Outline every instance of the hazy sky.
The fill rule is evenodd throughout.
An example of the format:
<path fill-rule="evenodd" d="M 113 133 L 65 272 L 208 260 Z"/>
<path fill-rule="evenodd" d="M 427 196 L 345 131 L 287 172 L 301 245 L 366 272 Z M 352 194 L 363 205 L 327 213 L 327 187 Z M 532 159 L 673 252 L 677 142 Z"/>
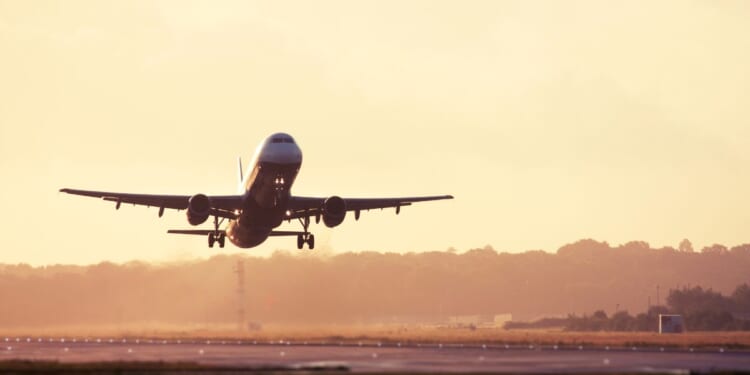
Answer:
<path fill-rule="evenodd" d="M 169 211 L 159 220 L 155 209 L 126 206 L 115 212 L 113 203 L 56 193 L 62 187 L 148 193 L 225 194 L 236 192 L 236 156 L 248 159 L 260 140 L 277 130 L 292 133 L 304 151 L 304 163 L 293 192 L 297 194 L 352 197 L 453 194 L 457 199 L 405 207 L 397 218 L 392 210 L 364 213 L 358 223 L 349 218 L 335 230 L 313 225 L 319 247 L 338 252 L 363 250 L 416 251 L 472 248 L 490 244 L 500 250 L 554 249 L 586 236 L 616 244 L 636 239 L 673 247 L 686 236 L 698 247 L 717 242 L 732 245 L 750 241 L 750 10 L 746 1 L 384 1 L 216 2 L 0 1 L 0 159 L 2 227 L 0 262 L 77 263 L 139 259 L 163 261 L 241 251 L 259 254 L 296 247 L 292 238 L 273 238 L 254 250 L 207 248 L 204 237 L 166 235 L 166 229 L 189 227 L 183 212 Z"/>

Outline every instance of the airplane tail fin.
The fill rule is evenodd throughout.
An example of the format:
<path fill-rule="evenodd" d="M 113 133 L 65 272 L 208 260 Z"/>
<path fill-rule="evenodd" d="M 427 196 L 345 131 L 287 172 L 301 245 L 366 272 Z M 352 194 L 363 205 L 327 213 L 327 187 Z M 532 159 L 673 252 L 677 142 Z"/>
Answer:
<path fill-rule="evenodd" d="M 241 157 L 238 157 L 239 176 L 238 188 L 238 192 L 242 194 L 244 177 L 243 174 L 243 169 Z"/>

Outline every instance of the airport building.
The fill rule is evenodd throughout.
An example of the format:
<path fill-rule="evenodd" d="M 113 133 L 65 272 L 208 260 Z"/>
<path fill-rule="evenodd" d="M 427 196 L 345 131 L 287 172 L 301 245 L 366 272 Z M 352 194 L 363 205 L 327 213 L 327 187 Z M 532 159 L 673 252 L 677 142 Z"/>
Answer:
<path fill-rule="evenodd" d="M 683 318 L 681 315 L 669 314 L 659 314 L 659 334 L 672 333 L 683 333 L 685 330 Z"/>
<path fill-rule="evenodd" d="M 512 321 L 512 314 L 507 313 L 505 314 L 488 314 L 484 315 L 480 314 L 474 315 L 464 315 L 450 316 L 448 322 L 449 326 L 456 327 L 497 328 L 502 328 L 508 322 Z"/>

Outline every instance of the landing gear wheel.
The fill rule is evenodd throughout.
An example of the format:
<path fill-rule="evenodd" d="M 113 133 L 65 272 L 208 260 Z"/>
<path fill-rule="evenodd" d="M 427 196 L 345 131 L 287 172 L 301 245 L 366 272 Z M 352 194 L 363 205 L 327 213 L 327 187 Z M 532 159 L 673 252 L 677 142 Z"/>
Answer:
<path fill-rule="evenodd" d="M 302 234 L 299 234 L 297 237 L 297 248 L 301 250 L 303 247 L 305 242 Z"/>
<path fill-rule="evenodd" d="M 220 248 L 224 248 L 225 244 L 225 236 L 224 234 L 220 234 L 218 239 L 217 240 L 218 243 Z"/>
<path fill-rule="evenodd" d="M 213 248 L 214 243 L 216 240 L 214 233 L 209 233 L 208 236 L 208 244 L 209 248 Z"/>
<path fill-rule="evenodd" d="M 313 234 L 310 234 L 308 239 L 307 241 L 309 249 L 309 250 L 313 250 L 315 245 L 315 238 Z"/>

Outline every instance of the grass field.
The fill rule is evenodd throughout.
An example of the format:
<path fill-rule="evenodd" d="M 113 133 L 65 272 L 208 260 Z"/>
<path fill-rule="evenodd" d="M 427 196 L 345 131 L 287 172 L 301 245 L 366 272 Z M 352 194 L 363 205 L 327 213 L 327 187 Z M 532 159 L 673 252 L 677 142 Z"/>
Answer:
<path fill-rule="evenodd" d="M 268 326 L 258 331 L 240 332 L 229 327 L 169 327 L 161 326 L 145 328 L 132 327 L 64 328 L 37 330 L 15 330 L 0 332 L 0 341 L 3 337 L 82 338 L 127 338 L 192 339 L 217 339 L 271 341 L 346 343 L 357 342 L 368 343 L 441 343 L 534 345 L 589 346 L 640 346 L 686 347 L 701 348 L 718 347 L 738 349 L 750 349 L 750 332 L 692 332 L 681 334 L 661 335 L 657 333 L 635 332 L 569 332 L 558 330 L 538 330 L 468 329 L 404 326 Z"/>
<path fill-rule="evenodd" d="M 490 344 L 574 345 L 599 346 L 651 346 L 704 348 L 709 347 L 721 347 L 739 349 L 750 349 L 750 332 L 694 332 L 682 334 L 661 335 L 657 333 L 629 332 L 566 332 L 558 330 L 521 330 L 479 329 L 472 331 L 467 329 L 427 328 L 354 327 L 343 329 L 320 328 L 314 329 L 271 329 L 248 336 L 260 340 L 325 341 L 362 342 L 366 343 L 389 342 Z"/>

